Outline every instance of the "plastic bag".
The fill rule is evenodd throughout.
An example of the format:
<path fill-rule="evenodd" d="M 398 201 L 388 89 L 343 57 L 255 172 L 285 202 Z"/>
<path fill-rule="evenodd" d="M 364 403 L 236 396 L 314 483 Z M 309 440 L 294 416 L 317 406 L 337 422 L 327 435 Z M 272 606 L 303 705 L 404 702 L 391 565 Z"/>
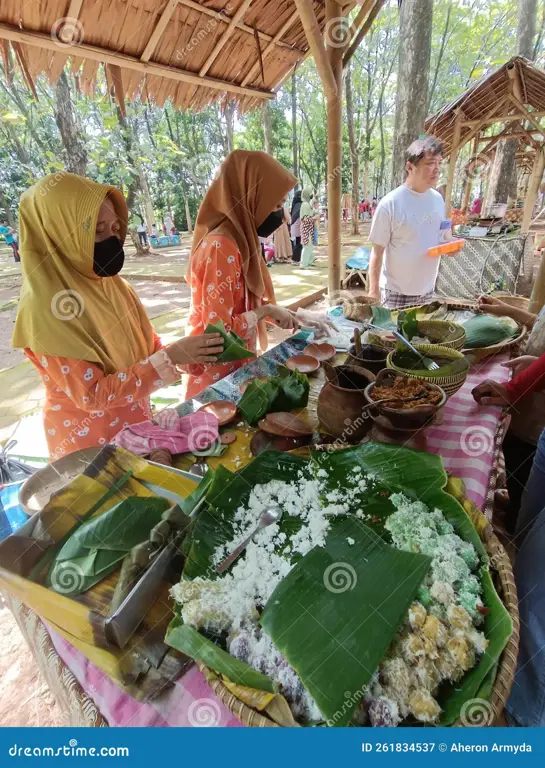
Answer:
<path fill-rule="evenodd" d="M 22 481 L 33 474 L 36 470 L 15 458 L 8 455 L 8 451 L 14 447 L 17 441 L 11 440 L 3 447 L 0 446 L 0 485 Z"/>

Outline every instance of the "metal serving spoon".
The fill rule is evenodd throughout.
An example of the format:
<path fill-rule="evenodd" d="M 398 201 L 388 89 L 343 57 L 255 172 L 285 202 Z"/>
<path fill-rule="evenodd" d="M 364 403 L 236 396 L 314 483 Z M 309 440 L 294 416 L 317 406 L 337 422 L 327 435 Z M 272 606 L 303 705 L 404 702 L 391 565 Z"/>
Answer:
<path fill-rule="evenodd" d="M 282 517 L 282 510 L 278 507 L 273 507 L 262 512 L 259 518 L 257 527 L 252 532 L 241 544 L 216 567 L 216 571 L 219 575 L 229 568 L 246 548 L 256 534 L 263 529 L 279 521 Z"/>

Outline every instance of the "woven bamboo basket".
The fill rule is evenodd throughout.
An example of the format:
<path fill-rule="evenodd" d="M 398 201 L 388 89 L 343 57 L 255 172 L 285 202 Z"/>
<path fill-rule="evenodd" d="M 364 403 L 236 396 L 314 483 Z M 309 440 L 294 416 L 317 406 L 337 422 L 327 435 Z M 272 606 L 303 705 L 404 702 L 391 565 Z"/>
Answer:
<path fill-rule="evenodd" d="M 496 298 L 508 305 L 519 309 L 528 310 L 529 303 L 530 299 L 526 297 L 517 295 L 513 295 L 501 293 L 492 293 L 491 295 Z"/>
<path fill-rule="evenodd" d="M 456 393 L 463 385 L 467 378 L 468 370 L 449 376 L 444 376 L 438 375 L 438 371 L 415 371 L 403 368 L 394 364 L 393 359 L 395 351 L 392 351 L 387 357 L 386 366 L 414 378 L 426 381 L 430 381 L 443 389 L 449 397 Z M 453 360 L 465 357 L 460 351 L 440 345 L 415 345 L 415 348 L 425 356 L 436 357 Z"/>
<path fill-rule="evenodd" d="M 495 680 L 489 700 L 490 714 L 487 725 L 492 725 L 503 711 L 511 690 L 516 669 L 519 643 L 519 618 L 517 592 L 512 568 L 508 555 L 488 524 L 483 530 L 478 530 L 497 575 L 496 588 L 512 620 L 513 630 L 499 663 Z M 199 668 L 207 680 L 210 687 L 227 709 L 247 727 L 281 727 L 271 719 L 250 707 L 237 698 L 210 669 L 199 663 Z M 463 726 L 461 722 L 457 721 L 456 726 Z"/>
<path fill-rule="evenodd" d="M 434 320 L 418 320 L 418 324 L 419 334 L 428 338 L 434 344 L 457 350 L 462 350 L 466 339 L 466 334 L 463 327 L 450 321 Z M 390 349 L 395 349 L 398 343 L 397 339 L 388 339 L 369 331 L 368 336 L 370 343 L 377 344 Z"/>
<path fill-rule="evenodd" d="M 371 317 L 370 307 L 379 303 L 376 299 L 364 295 L 360 295 L 344 299 L 342 305 L 344 316 L 348 319 L 356 322 L 360 322 Z"/>
<path fill-rule="evenodd" d="M 487 347 L 470 349 L 464 349 L 463 352 L 468 355 L 472 355 L 472 362 L 477 362 L 497 354 L 515 350 L 525 339 L 527 333 L 527 329 L 524 325 L 517 336 L 511 339 L 509 339 Z"/>

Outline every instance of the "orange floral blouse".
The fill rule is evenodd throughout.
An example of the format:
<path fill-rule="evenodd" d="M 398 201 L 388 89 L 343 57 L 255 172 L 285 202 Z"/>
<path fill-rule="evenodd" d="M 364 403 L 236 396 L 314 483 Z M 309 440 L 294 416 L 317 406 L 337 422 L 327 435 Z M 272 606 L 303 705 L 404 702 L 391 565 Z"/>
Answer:
<path fill-rule="evenodd" d="M 139 362 L 124 371 L 106 375 L 97 364 L 85 361 L 51 356 L 38 357 L 30 350 L 25 348 L 25 352 L 40 374 L 46 390 L 46 400 L 44 408 L 44 425 L 51 460 L 55 460 L 76 450 L 89 447 L 98 447 L 107 443 L 125 426 L 152 418 L 149 397 L 151 393 L 180 379 L 180 374 L 162 347 L 160 339 L 156 335 L 154 352 L 150 357 Z"/>
<path fill-rule="evenodd" d="M 251 302 L 242 273 L 242 262 L 241 255 L 235 243 L 227 236 L 209 235 L 202 242 L 194 254 L 191 273 L 187 279 L 191 289 L 191 302 L 188 331 L 189 335 L 202 334 L 209 323 L 223 322 L 227 331 L 233 331 L 245 341 L 248 348 L 254 352 L 257 348 L 257 317 L 252 310 Z M 187 398 L 195 397 L 198 393 L 243 365 L 248 361 L 206 365 L 188 365 Z"/>

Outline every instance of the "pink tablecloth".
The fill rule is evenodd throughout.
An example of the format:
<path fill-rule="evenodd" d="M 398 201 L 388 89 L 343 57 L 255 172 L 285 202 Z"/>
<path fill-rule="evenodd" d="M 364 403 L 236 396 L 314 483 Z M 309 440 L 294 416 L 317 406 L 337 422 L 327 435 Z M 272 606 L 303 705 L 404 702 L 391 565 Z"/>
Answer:
<path fill-rule="evenodd" d="M 124 692 L 105 674 L 57 633 L 51 631 L 52 641 L 59 655 L 75 676 L 87 694 L 93 699 L 110 726 L 191 726 L 212 725 L 237 727 L 242 725 L 222 704 L 208 686 L 195 665 L 163 694 L 146 703 L 140 703 Z M 499 381 L 507 381 L 508 373 L 500 364 L 508 358 L 498 356 L 489 361 L 485 361 L 473 369 L 463 388 L 450 399 L 445 407 L 443 423 L 427 430 L 428 450 L 441 455 L 447 470 L 464 480 L 469 497 L 480 507 L 484 505 L 494 460 L 497 429 L 502 415 L 502 410 L 496 407 L 479 408 L 471 396 L 471 389 L 484 379 L 489 378 Z"/>

